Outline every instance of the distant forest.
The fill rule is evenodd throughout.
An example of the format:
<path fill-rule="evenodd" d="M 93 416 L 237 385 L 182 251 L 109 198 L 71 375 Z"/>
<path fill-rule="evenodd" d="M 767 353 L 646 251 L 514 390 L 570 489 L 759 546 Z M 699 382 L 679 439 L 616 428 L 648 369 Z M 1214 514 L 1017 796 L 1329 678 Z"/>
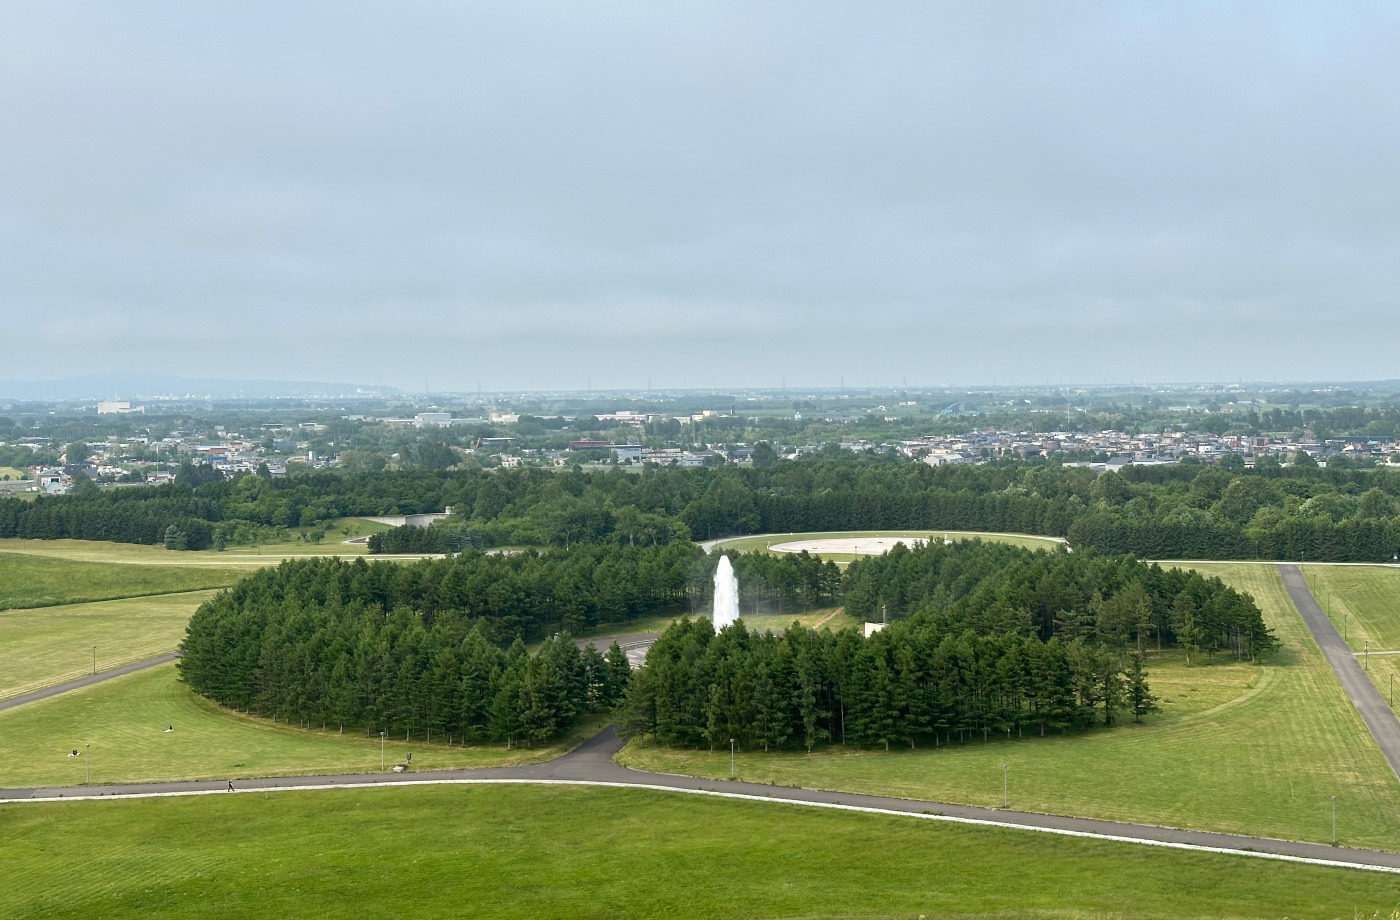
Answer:
<path fill-rule="evenodd" d="M 455 509 L 452 519 L 430 530 L 403 529 L 374 536 L 371 550 L 386 552 L 441 552 L 498 546 L 651 545 L 748 533 L 883 529 L 936 529 L 1003 531 L 1066 537 L 1072 547 L 1151 558 L 1389 561 L 1400 551 L 1400 474 L 1395 471 L 1319 468 L 1305 459 L 1284 468 L 1263 458 L 1251 471 L 1222 465 L 1128 466 L 1115 473 L 1031 463 L 931 467 L 918 461 L 856 457 L 779 462 L 768 468 L 598 470 L 401 471 L 357 474 L 320 472 L 274 479 L 251 475 L 225 482 L 206 468 L 186 467 L 172 485 L 102 490 L 90 484 L 68 496 L 0 500 L 0 537 L 69 538 L 159 544 L 176 528 L 180 548 L 203 549 L 220 544 L 249 544 L 291 527 L 312 527 L 342 516 L 397 514 Z"/>

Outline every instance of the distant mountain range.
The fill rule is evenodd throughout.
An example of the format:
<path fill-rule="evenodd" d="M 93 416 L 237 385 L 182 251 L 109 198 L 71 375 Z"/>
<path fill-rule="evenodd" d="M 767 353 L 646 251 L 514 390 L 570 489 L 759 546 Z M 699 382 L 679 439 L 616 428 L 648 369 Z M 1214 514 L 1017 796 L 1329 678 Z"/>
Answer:
<path fill-rule="evenodd" d="M 402 394 L 402 390 L 390 386 L 328 382 L 193 378 L 144 373 L 105 373 L 36 381 L 0 380 L 0 399 L 25 400 L 87 400 L 118 399 L 138 403 L 143 400 L 199 398 L 226 399 L 395 397 Z"/>

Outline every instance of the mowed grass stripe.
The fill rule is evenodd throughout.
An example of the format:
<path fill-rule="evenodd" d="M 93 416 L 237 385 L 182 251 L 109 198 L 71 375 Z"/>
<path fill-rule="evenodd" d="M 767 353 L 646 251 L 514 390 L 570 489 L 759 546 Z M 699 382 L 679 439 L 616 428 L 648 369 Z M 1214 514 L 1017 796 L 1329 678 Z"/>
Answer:
<path fill-rule="evenodd" d="M 93 784 L 105 783 L 379 771 L 381 762 L 379 737 L 366 737 L 361 726 L 308 730 L 222 709 L 200 697 L 178 680 L 173 662 L 0 712 L 0 787 L 23 787 L 83 784 L 86 768 Z M 426 744 L 422 736 L 389 738 L 386 745 L 387 764 L 403 763 L 411 751 L 413 768 L 427 770 L 527 763 L 556 757 L 602 726 L 596 723 L 583 724 L 568 739 L 544 748 L 506 751 L 504 744 L 465 748 L 438 743 Z M 72 749 L 86 751 L 91 743 L 90 759 L 67 757 Z"/>
<path fill-rule="evenodd" d="M 219 568 L 119 565 L 52 558 L 24 554 L 0 552 L 0 610 L 37 607 L 173 593 L 229 586 L 239 577 L 238 573 Z"/>
<path fill-rule="evenodd" d="M 97 670 L 104 670 L 174 651 L 185 634 L 186 623 L 198 606 L 218 592 L 210 590 L 108 601 L 5 611 L 0 612 L 0 700 L 56 684 L 92 673 L 95 647 Z"/>
<path fill-rule="evenodd" d="M 1108 731 L 950 746 L 929 750 L 859 750 L 833 745 L 815 754 L 740 752 L 737 767 L 740 779 L 995 807 L 1002 805 L 1002 765 L 1006 763 L 1011 807 L 1023 810 L 1315 841 L 1330 841 L 1331 796 L 1337 795 L 1339 834 L 1344 844 L 1400 850 L 1400 786 L 1295 612 L 1274 567 L 1214 565 L 1197 567 L 1253 594 L 1285 648 L 1273 661 L 1257 665 L 1225 659 L 1208 666 L 1186 667 L 1179 653 L 1149 654 L 1151 681 L 1165 711 L 1140 725 L 1124 724 Z M 637 768 L 723 778 L 729 775 L 728 751 L 682 751 L 633 744 L 619 758 Z"/>
<path fill-rule="evenodd" d="M 1307 565 L 1302 567 L 1303 574 L 1319 603 L 1329 615 L 1339 632 L 1343 632 L 1349 646 L 1359 652 L 1368 646 L 1373 650 L 1400 650 L 1400 569 L 1376 567 Z"/>
<path fill-rule="evenodd" d="M 0 887 L 0 914 L 11 918 L 276 916 L 457 918 L 462 917 L 755 918 L 909 916 L 1248 918 L 1370 916 L 1400 901 L 1400 880 L 1388 875 L 1111 843 L 770 804 L 707 800 L 636 790 L 523 787 L 421 787 L 88 803 L 0 808 L 0 839 L 7 841 L 7 885 Z"/>

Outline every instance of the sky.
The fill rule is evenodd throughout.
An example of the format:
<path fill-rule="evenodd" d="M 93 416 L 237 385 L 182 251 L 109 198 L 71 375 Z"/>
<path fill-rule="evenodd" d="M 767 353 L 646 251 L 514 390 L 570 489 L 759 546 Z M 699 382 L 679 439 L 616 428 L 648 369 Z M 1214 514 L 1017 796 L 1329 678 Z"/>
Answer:
<path fill-rule="evenodd" d="M 0 376 L 3 380 L 140 370 L 204 377 L 350 381 L 432 389 L 850 386 L 1378 379 L 1400 377 L 1400 55 L 1400 6 L 1392 3 L 1005 3 L 645 2 L 22 3 L 0 2 Z"/>

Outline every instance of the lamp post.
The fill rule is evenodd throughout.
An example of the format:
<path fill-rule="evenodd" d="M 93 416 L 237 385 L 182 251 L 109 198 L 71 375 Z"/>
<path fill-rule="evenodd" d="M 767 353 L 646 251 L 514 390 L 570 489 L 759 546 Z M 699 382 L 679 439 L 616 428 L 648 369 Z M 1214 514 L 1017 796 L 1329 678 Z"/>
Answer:
<path fill-rule="evenodd" d="M 86 743 L 85 746 L 86 752 L 84 757 L 85 775 L 84 785 L 88 785 L 90 781 L 90 743 Z"/>
<path fill-rule="evenodd" d="M 387 731 L 381 730 L 380 734 L 381 738 L 381 772 L 383 772 L 385 768 L 385 758 L 384 747 L 386 732 Z"/>
<path fill-rule="evenodd" d="M 735 747 L 736 739 L 732 738 L 730 739 L 731 747 L 731 780 L 736 779 L 735 762 Z"/>
<path fill-rule="evenodd" d="M 92 648 L 92 674 L 95 675 L 96 673 L 96 648 L 95 644 Z"/>
<path fill-rule="evenodd" d="M 1009 808 L 1008 787 L 1008 764 L 1003 762 L 1003 808 Z"/>
<path fill-rule="evenodd" d="M 1369 671 L 1369 640 L 1364 640 L 1363 645 L 1363 669 Z"/>
<path fill-rule="evenodd" d="M 1337 846 L 1336 819 L 1336 795 L 1331 795 L 1332 817 L 1332 845 Z"/>

